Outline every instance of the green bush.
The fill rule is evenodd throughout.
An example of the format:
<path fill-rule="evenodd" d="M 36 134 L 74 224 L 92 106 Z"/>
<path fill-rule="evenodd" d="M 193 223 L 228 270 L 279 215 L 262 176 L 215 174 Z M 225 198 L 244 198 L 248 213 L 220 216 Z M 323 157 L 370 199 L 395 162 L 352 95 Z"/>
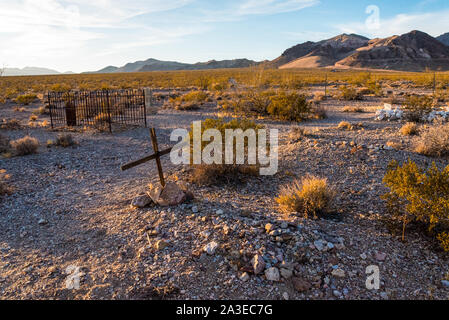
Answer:
<path fill-rule="evenodd" d="M 406 115 L 409 121 L 416 122 L 420 122 L 424 116 L 432 111 L 434 105 L 433 102 L 433 98 L 429 96 L 412 95 L 405 98 L 404 107 L 406 111 Z"/>
<path fill-rule="evenodd" d="M 305 95 L 298 94 L 294 92 L 290 93 L 284 91 L 280 91 L 277 95 L 270 97 L 271 102 L 267 109 L 268 113 L 272 116 L 281 120 L 294 121 L 300 122 L 306 119 L 310 116 L 311 110 L 311 105 L 307 101 L 307 99 Z"/>
<path fill-rule="evenodd" d="M 35 94 L 25 94 L 23 95 L 19 95 L 16 99 L 16 103 L 24 105 L 29 105 L 29 104 L 34 102 L 37 98 L 37 95 Z"/>
<path fill-rule="evenodd" d="M 352 87 L 344 86 L 342 86 L 338 88 L 339 94 L 339 98 L 342 100 L 354 101 L 357 100 L 363 100 L 363 93 L 362 91 L 358 91 L 356 88 Z"/>
<path fill-rule="evenodd" d="M 213 164 L 209 165 L 203 163 L 199 165 L 192 165 L 193 171 L 191 179 L 193 183 L 201 185 L 212 185 L 232 183 L 236 183 L 240 182 L 242 176 L 255 175 L 258 173 L 259 165 L 238 165 L 235 161 L 236 154 L 234 145 L 234 164 Z M 215 129 L 219 131 L 224 139 L 227 128 L 233 130 L 240 129 L 244 132 L 249 129 L 258 130 L 264 128 L 252 121 L 236 119 L 227 122 L 222 119 L 207 119 L 201 122 L 201 134 L 210 129 Z M 190 133 L 191 145 L 193 149 L 193 128 L 192 126 Z M 208 144 L 208 142 L 202 142 L 201 152 Z M 225 148 L 225 143 L 223 143 L 223 148 L 222 153 L 224 162 Z M 247 148 L 245 145 L 245 152 L 247 152 Z M 193 164 L 193 155 L 191 158 Z"/>
<path fill-rule="evenodd" d="M 296 181 L 292 184 L 282 188 L 279 197 L 275 200 L 280 206 L 281 210 L 286 213 L 290 213 L 294 212 L 302 214 L 307 218 L 312 216 L 316 218 L 320 214 L 325 214 L 330 212 L 335 198 L 336 193 L 332 187 L 330 187 L 326 179 L 316 178 L 318 177 L 311 176 L 304 178 L 300 181 Z"/>
<path fill-rule="evenodd" d="M 431 233 L 436 228 L 447 228 L 449 220 L 449 166 L 441 170 L 438 169 L 434 162 L 430 169 L 424 170 L 418 167 L 411 159 L 401 167 L 395 160 L 389 165 L 387 173 L 382 182 L 391 190 L 382 197 L 386 201 L 388 209 L 394 218 L 400 220 L 403 226 L 402 238 L 405 239 L 406 226 L 410 223 L 416 221 L 424 223 Z M 445 240 L 444 234 L 440 233 L 437 238 Z M 444 246 L 444 240 L 440 243 Z"/>

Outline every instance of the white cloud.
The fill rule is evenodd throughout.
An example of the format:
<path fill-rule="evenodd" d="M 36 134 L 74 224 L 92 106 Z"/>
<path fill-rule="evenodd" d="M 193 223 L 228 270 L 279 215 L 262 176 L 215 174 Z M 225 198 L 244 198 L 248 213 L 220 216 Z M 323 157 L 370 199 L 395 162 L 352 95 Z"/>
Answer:
<path fill-rule="evenodd" d="M 437 12 L 432 12 L 420 14 L 401 14 L 389 19 L 382 19 L 382 11 L 380 18 L 380 28 L 371 28 L 364 22 L 359 22 L 337 25 L 337 28 L 341 31 L 347 33 L 356 33 L 366 35 L 373 38 L 378 37 L 388 37 L 394 35 L 400 35 L 415 30 L 419 30 L 428 33 L 433 36 L 438 36 L 449 31 L 449 10 L 444 10 Z"/>
<path fill-rule="evenodd" d="M 157 27 L 148 27 L 148 23 L 140 23 L 132 22 L 131 18 L 146 13 L 158 12 L 180 8 L 194 0 L 175 0 L 171 1 L 159 0 L 40 0 L 0 0 L 0 59 L 0 63 L 5 63 L 11 66 L 22 66 L 37 63 L 41 66 L 55 67 L 48 64 L 54 61 L 59 61 L 59 68 L 73 68 L 77 71 L 83 70 L 75 65 L 79 57 L 89 55 L 96 51 L 118 53 L 125 48 L 129 48 L 137 45 L 146 46 L 172 41 L 189 34 L 201 32 L 199 28 L 186 28 L 180 31 L 177 26 Z M 127 30 L 128 36 L 124 37 L 117 36 L 119 30 Z M 101 41 L 103 47 L 98 48 L 97 41 Z M 116 43 L 119 39 L 121 46 Z"/>
<path fill-rule="evenodd" d="M 319 4 L 321 2 L 317 0 L 247 0 L 239 6 L 237 13 L 240 15 L 265 14 L 275 14 L 296 11 Z"/>

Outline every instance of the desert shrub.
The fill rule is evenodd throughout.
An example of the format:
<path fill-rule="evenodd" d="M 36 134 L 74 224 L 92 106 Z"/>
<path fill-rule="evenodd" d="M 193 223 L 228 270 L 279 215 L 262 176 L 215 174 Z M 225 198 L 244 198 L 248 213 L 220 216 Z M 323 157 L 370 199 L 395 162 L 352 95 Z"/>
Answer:
<path fill-rule="evenodd" d="M 6 153 L 9 152 L 10 148 L 10 143 L 8 138 L 2 135 L 0 135 L 0 154 Z"/>
<path fill-rule="evenodd" d="M 326 100 L 326 96 L 324 92 L 315 92 L 313 97 L 313 101 L 316 102 L 321 102 Z"/>
<path fill-rule="evenodd" d="M 369 80 L 371 81 L 367 81 L 366 84 L 367 94 L 372 94 L 378 97 L 382 97 L 383 96 L 383 92 L 382 87 L 378 82 Z"/>
<path fill-rule="evenodd" d="M 192 182 L 201 185 L 213 185 L 227 183 L 235 183 L 240 181 L 245 176 L 258 174 L 259 165 L 245 164 L 236 164 L 236 148 L 234 144 L 234 164 L 224 164 L 225 146 L 224 142 L 222 151 L 223 159 L 223 164 L 204 164 L 206 163 L 192 165 L 193 169 Z M 244 132 L 249 129 L 254 129 L 256 132 L 263 127 L 252 121 L 236 119 L 227 122 L 222 119 L 207 119 L 202 122 L 201 129 L 201 134 L 210 129 L 215 129 L 219 131 L 224 139 L 227 128 L 234 130 L 240 129 Z M 191 144 L 193 148 L 193 127 L 190 133 Z M 209 142 L 202 142 L 201 151 L 202 152 Z M 246 158 L 248 149 L 245 145 L 245 156 Z M 193 156 L 191 158 L 193 162 Z"/>
<path fill-rule="evenodd" d="M 299 122 L 305 120 L 310 116 L 311 110 L 311 105 L 307 100 L 306 96 L 294 92 L 288 93 L 284 91 L 280 91 L 278 94 L 270 97 L 271 102 L 267 109 L 268 113 L 272 116 L 281 120 L 291 121 L 295 121 Z"/>
<path fill-rule="evenodd" d="M 426 128 L 421 134 L 420 137 L 415 140 L 415 152 L 428 156 L 435 157 L 441 157 L 449 155 L 449 124 L 442 125 L 438 125 Z"/>
<path fill-rule="evenodd" d="M 183 102 L 199 102 L 197 103 L 205 102 L 209 100 L 209 94 L 204 91 L 192 91 L 180 97 L 181 98 Z"/>
<path fill-rule="evenodd" d="M 75 145 L 76 143 L 72 135 L 70 134 L 62 134 L 58 136 L 55 142 L 55 145 L 60 146 L 66 148 Z"/>
<path fill-rule="evenodd" d="M 404 104 L 404 108 L 406 112 L 406 116 L 409 121 L 416 122 L 420 122 L 424 116 L 432 111 L 433 107 L 433 97 L 428 96 L 411 95 L 405 98 Z"/>
<path fill-rule="evenodd" d="M 6 195 L 11 194 L 13 190 L 13 188 L 9 185 L 8 181 L 10 178 L 11 177 L 7 174 L 6 170 L 0 169 L 0 197 Z"/>
<path fill-rule="evenodd" d="M 356 107 L 346 106 L 342 109 L 342 112 L 349 113 L 363 113 L 364 111 L 364 109 L 360 107 L 354 106 Z"/>
<path fill-rule="evenodd" d="M 362 92 L 353 87 L 343 86 L 342 86 L 338 88 L 339 92 L 338 97 L 342 100 L 347 100 L 351 101 L 358 100 L 363 100 L 363 96 Z"/>
<path fill-rule="evenodd" d="M 301 140 L 311 134 L 310 133 L 307 129 L 306 129 L 299 127 L 293 127 L 295 128 L 291 129 L 288 135 L 288 139 L 291 141 L 296 142 Z"/>
<path fill-rule="evenodd" d="M 409 136 L 416 135 L 419 133 L 419 128 L 417 124 L 412 122 L 408 122 L 400 129 L 400 133 L 405 136 Z"/>
<path fill-rule="evenodd" d="M 337 128 L 340 130 L 343 130 L 350 131 L 354 130 L 354 125 L 353 125 L 350 123 L 346 121 L 341 121 L 343 122 L 340 122 Z"/>
<path fill-rule="evenodd" d="M 268 112 L 267 110 L 271 102 L 270 96 L 277 94 L 273 91 L 253 90 L 249 90 L 243 93 L 234 94 L 222 103 L 222 108 L 226 111 L 230 111 L 237 115 L 248 116 L 267 116 Z"/>
<path fill-rule="evenodd" d="M 58 83 L 56 84 L 55 84 L 50 87 L 50 91 L 59 92 L 67 92 L 71 90 L 71 86 L 65 83 Z"/>
<path fill-rule="evenodd" d="M 210 100 L 209 94 L 203 91 L 197 90 L 199 91 L 192 91 L 186 94 L 174 98 L 170 98 L 170 104 L 173 105 L 176 110 L 182 110 L 186 111 L 191 110 L 197 110 L 202 105 L 206 102 Z"/>
<path fill-rule="evenodd" d="M 327 119 L 328 116 L 326 108 L 318 104 L 313 104 L 311 108 L 311 113 L 313 118 L 318 120 Z"/>
<path fill-rule="evenodd" d="M 5 119 L 4 118 L 0 124 L 0 129 L 9 130 L 20 130 L 22 127 L 19 121 L 20 120 L 14 119 L 9 119 L 11 120 Z"/>
<path fill-rule="evenodd" d="M 327 180 L 311 176 L 304 178 L 300 181 L 296 181 L 292 184 L 282 188 L 279 197 L 275 200 L 280 206 L 281 210 L 287 213 L 291 213 L 294 212 L 302 214 L 306 217 L 316 217 L 319 215 L 329 213 L 331 209 L 335 197 L 335 193 L 332 187 L 329 186 Z"/>
<path fill-rule="evenodd" d="M 402 105 L 404 103 L 404 99 L 396 95 L 393 94 L 387 97 L 388 98 L 383 99 L 383 102 L 388 104 L 395 105 Z"/>
<path fill-rule="evenodd" d="M 38 115 L 48 115 L 50 114 L 49 110 L 46 106 L 42 106 L 33 111 L 33 114 Z"/>
<path fill-rule="evenodd" d="M 24 105 L 27 105 L 34 102 L 37 99 L 37 95 L 35 94 L 23 94 L 25 95 L 20 95 L 15 99 L 16 103 Z"/>
<path fill-rule="evenodd" d="M 39 141 L 35 138 L 28 136 L 25 137 L 11 142 L 11 146 L 14 150 L 15 155 L 19 156 L 23 156 L 32 154 L 37 153 L 37 151 L 39 147 Z"/>
<path fill-rule="evenodd" d="M 425 170 L 418 167 L 413 161 L 409 161 L 400 166 L 398 162 L 394 161 L 389 165 L 388 170 L 382 182 L 390 189 L 383 197 L 387 204 L 388 210 L 392 214 L 393 218 L 402 222 L 403 230 L 402 234 L 403 240 L 405 240 L 406 226 L 412 222 L 420 222 L 425 224 L 430 232 L 437 228 L 447 228 L 449 220 L 449 166 L 441 170 L 439 170 L 434 162 L 429 169 Z M 447 239 L 443 234 L 439 234 L 443 245 Z"/>

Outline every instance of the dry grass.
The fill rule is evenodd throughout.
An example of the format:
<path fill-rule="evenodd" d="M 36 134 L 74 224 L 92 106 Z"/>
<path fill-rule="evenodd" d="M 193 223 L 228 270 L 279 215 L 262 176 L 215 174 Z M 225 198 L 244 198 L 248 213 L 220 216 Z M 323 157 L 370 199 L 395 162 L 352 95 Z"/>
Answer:
<path fill-rule="evenodd" d="M 0 129 L 9 130 L 20 130 L 22 127 L 19 120 L 15 119 L 7 120 L 9 119 L 3 119 L 1 123 L 0 124 Z"/>
<path fill-rule="evenodd" d="M 389 140 L 386 144 L 386 146 L 387 146 L 396 150 L 401 150 L 402 148 L 402 144 L 398 142 L 390 141 Z"/>
<path fill-rule="evenodd" d="M 7 173 L 6 170 L 1 170 L 0 168 L 0 197 L 6 195 L 11 194 L 13 190 L 13 189 L 8 183 L 8 179 L 9 181 L 10 177 Z"/>
<path fill-rule="evenodd" d="M 11 142 L 11 147 L 13 148 L 15 155 L 19 156 L 23 156 L 37 153 L 39 146 L 39 141 L 35 138 L 28 136 L 25 137 Z"/>
<path fill-rule="evenodd" d="M 363 113 L 366 111 L 362 108 L 360 107 L 356 107 L 346 106 L 342 109 L 342 112 L 349 113 Z"/>
<path fill-rule="evenodd" d="M 236 184 L 241 183 L 245 176 L 257 176 L 259 173 L 259 166 L 255 165 L 218 165 L 214 164 L 210 165 L 202 164 L 193 167 L 193 173 L 191 177 L 191 182 L 201 186 L 207 186 L 229 184 Z"/>
<path fill-rule="evenodd" d="M 422 132 L 420 137 L 416 139 L 415 144 L 415 152 L 428 156 L 435 157 L 440 157 L 449 156 L 449 124 L 445 124 L 443 125 L 438 125 L 429 127 Z"/>
<path fill-rule="evenodd" d="M 63 135 L 59 135 L 56 140 L 55 145 L 60 146 L 66 148 L 72 146 L 76 144 L 75 140 L 74 140 L 72 135 L 68 134 L 61 134 Z"/>
<path fill-rule="evenodd" d="M 346 121 L 341 121 L 343 122 L 340 122 L 337 128 L 340 130 L 343 130 L 350 131 L 354 130 L 354 125 L 353 125 L 350 123 Z"/>
<path fill-rule="evenodd" d="M 288 137 L 289 141 L 292 142 L 296 142 L 301 140 L 305 137 L 311 134 L 310 133 L 308 130 L 300 127 L 294 127 L 294 128 L 290 130 Z"/>
<path fill-rule="evenodd" d="M 400 130 L 400 133 L 405 136 L 419 135 L 419 126 L 415 123 L 411 122 L 407 122 Z"/>
<path fill-rule="evenodd" d="M 279 197 L 275 200 L 280 206 L 281 210 L 286 213 L 291 213 L 293 212 L 303 214 L 306 218 L 311 216 L 316 217 L 322 214 L 330 213 L 336 194 L 332 187 L 328 185 L 327 179 L 323 179 L 312 176 L 304 178 L 300 181 L 296 181 L 291 185 L 282 188 Z"/>
<path fill-rule="evenodd" d="M 0 135 L 0 154 L 2 154 L 6 153 L 10 151 L 10 143 L 8 138 L 2 135 Z"/>

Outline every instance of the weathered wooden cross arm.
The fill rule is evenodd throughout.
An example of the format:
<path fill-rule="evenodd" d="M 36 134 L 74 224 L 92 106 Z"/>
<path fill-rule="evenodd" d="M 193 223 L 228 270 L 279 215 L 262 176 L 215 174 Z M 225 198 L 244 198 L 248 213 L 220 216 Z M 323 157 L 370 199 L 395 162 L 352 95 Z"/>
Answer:
<path fill-rule="evenodd" d="M 170 154 L 175 148 L 171 148 L 161 151 L 159 151 L 158 143 L 155 128 L 150 129 L 150 134 L 154 150 L 154 154 L 143 158 L 139 160 L 121 166 L 121 171 L 125 171 L 145 163 L 154 160 L 156 160 L 159 176 L 162 187 L 165 187 L 165 180 L 162 168 L 161 157 Z M 175 151 L 180 150 L 186 146 L 189 146 L 188 142 L 178 146 Z"/>
<path fill-rule="evenodd" d="M 129 163 L 122 166 L 121 165 L 121 170 L 124 171 L 131 169 L 145 163 L 150 161 L 155 160 L 159 157 L 161 157 L 170 154 L 172 150 L 172 148 L 165 150 L 152 155 L 148 156 L 136 161 L 132 162 Z"/>

